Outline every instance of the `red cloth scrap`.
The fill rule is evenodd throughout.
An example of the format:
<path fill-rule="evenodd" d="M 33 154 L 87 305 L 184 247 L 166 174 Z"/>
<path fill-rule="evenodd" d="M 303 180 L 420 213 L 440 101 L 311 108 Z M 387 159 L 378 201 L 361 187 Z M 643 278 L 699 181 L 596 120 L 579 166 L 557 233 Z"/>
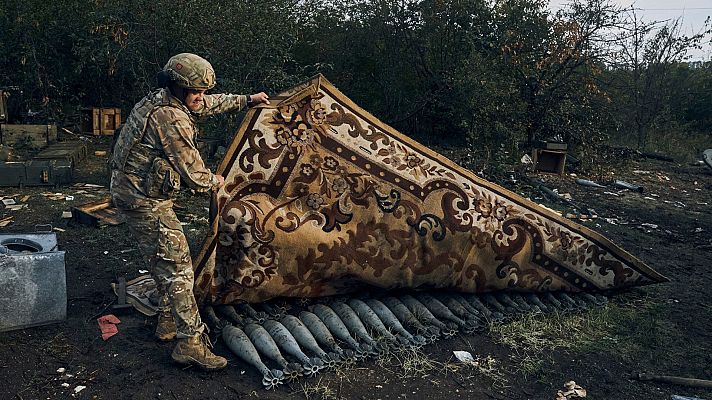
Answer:
<path fill-rule="evenodd" d="M 100 317 L 97 320 L 99 327 L 101 331 L 102 339 L 105 341 L 111 337 L 118 333 L 118 328 L 119 327 L 115 326 L 121 322 L 117 317 L 112 314 L 108 314 Z"/>

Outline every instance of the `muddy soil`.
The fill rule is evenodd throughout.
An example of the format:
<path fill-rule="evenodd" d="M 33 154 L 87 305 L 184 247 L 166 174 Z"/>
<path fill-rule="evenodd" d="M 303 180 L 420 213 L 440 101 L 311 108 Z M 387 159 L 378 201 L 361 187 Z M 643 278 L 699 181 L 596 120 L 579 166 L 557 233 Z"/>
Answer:
<path fill-rule="evenodd" d="M 435 364 L 429 368 L 405 367 L 412 360 L 364 361 L 347 370 L 326 373 L 269 391 L 263 390 L 259 374 L 232 355 L 219 341 L 214 350 L 229 359 L 229 367 L 213 374 L 171 364 L 172 345 L 153 340 L 154 320 L 134 311 L 120 315 L 119 334 L 103 342 L 95 318 L 111 312 L 110 306 L 115 300 L 109 284 L 120 276 L 134 278 L 145 268 L 125 227 L 89 228 L 60 217 L 63 211 L 107 194 L 100 189 L 79 193 L 77 188 L 0 188 L 0 196 L 14 195 L 17 202 L 28 194 L 27 209 L 3 212 L 14 217 L 14 222 L 0 232 L 32 232 L 36 224 L 50 224 L 62 230 L 57 233 L 61 249 L 65 251 L 68 294 L 68 320 L 52 325 L 0 333 L 0 399 L 53 399 L 57 398 L 126 399 L 342 398 L 349 399 L 552 399 L 567 380 L 574 380 L 588 391 L 589 399 L 668 399 L 674 394 L 712 399 L 712 392 L 678 386 L 632 380 L 633 373 L 644 372 L 712 379 L 712 262 L 712 170 L 703 167 L 647 160 L 624 160 L 608 167 L 608 179 L 622 179 L 645 187 L 643 194 L 624 190 L 587 188 L 576 184 L 573 176 L 534 175 L 562 193 L 570 193 L 574 201 L 595 209 L 599 219 L 581 223 L 602 233 L 672 280 L 668 283 L 640 288 L 615 295 L 611 301 L 636 313 L 639 306 L 641 317 L 614 327 L 627 346 L 619 352 L 614 344 L 604 351 L 570 351 L 561 347 L 547 351 L 538 372 L 525 374 L 520 366 L 522 358 L 487 334 L 462 335 L 427 346 L 422 351 Z M 207 197 L 180 197 L 177 212 L 182 220 L 193 251 L 197 251 L 204 235 Z M 465 350 L 496 361 L 494 374 L 466 366 L 456 371 L 442 366 L 452 359 L 452 350 Z M 76 182 L 108 185 L 103 158 L 93 156 L 78 167 Z M 519 180 L 506 179 L 502 184 L 548 206 L 564 210 Z M 75 196 L 73 200 L 52 200 L 42 194 L 49 192 Z M 106 148 L 106 143 L 94 143 L 96 149 Z M 458 153 L 446 151 L 458 162 Z M 87 387 L 75 394 L 79 386 Z"/>

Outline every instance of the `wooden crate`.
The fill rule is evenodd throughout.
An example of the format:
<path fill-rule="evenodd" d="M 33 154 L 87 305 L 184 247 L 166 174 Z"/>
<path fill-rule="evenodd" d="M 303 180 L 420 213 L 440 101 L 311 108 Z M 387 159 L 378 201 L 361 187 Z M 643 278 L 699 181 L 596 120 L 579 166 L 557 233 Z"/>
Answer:
<path fill-rule="evenodd" d="M 532 158 L 535 172 L 544 172 L 553 173 L 561 175 L 564 173 L 567 152 L 564 150 L 551 150 L 534 148 L 532 154 Z"/>
<path fill-rule="evenodd" d="M 95 107 L 82 109 L 86 116 L 87 117 L 83 117 L 82 132 L 89 133 L 97 136 L 102 135 L 113 135 L 115 131 L 121 124 L 121 108 L 99 108 Z"/>
<path fill-rule="evenodd" d="M 53 124 L 45 125 L 6 124 L 0 124 L 0 144 L 11 146 L 18 143 L 27 142 L 34 147 L 44 147 L 52 143 L 57 141 L 57 126 Z"/>

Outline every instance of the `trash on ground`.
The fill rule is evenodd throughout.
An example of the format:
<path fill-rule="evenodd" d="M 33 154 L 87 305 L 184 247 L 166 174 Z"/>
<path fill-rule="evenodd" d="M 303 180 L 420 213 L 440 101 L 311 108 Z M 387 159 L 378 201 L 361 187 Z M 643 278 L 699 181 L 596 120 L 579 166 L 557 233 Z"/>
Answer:
<path fill-rule="evenodd" d="M 101 335 L 103 340 L 105 341 L 118 333 L 118 329 L 117 325 L 121 322 L 115 315 L 111 314 L 107 314 L 97 319 L 97 322 L 101 331 Z"/>
<path fill-rule="evenodd" d="M 576 384 L 575 381 L 569 381 L 564 384 L 564 390 L 558 390 L 556 400 L 567 400 L 581 398 L 586 398 L 587 394 L 586 390 L 579 385 Z"/>
<path fill-rule="evenodd" d="M 455 358 L 459 361 L 463 363 L 470 364 L 474 364 L 475 360 L 471 353 L 466 351 L 453 351 Z"/>
<path fill-rule="evenodd" d="M 3 199 L 2 201 L 5 206 L 13 205 L 16 204 L 15 200 L 12 198 L 5 198 L 7 199 Z"/>
<path fill-rule="evenodd" d="M 72 212 L 70 211 L 63 211 L 62 216 L 60 216 L 64 219 L 68 219 L 72 218 Z"/>
<path fill-rule="evenodd" d="M 658 225 L 657 224 L 647 223 L 641 223 L 640 226 L 649 228 L 654 229 L 658 229 Z"/>

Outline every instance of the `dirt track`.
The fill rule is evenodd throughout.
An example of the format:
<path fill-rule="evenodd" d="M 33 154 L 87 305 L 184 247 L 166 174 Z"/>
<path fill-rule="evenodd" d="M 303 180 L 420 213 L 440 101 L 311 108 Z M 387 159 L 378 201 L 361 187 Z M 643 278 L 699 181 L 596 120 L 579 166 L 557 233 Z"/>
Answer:
<path fill-rule="evenodd" d="M 353 369 L 322 374 L 269 392 L 262 389 L 259 374 L 235 358 L 222 343 L 216 346 L 216 352 L 230 358 L 228 369 L 210 375 L 190 368 L 181 370 L 170 362 L 171 345 L 156 342 L 152 337 L 155 321 L 135 312 L 120 316 L 119 334 L 104 343 L 100 337 L 95 318 L 104 314 L 114 299 L 109 284 L 119 276 L 136 277 L 143 266 L 129 236 L 125 226 L 98 229 L 81 226 L 60 218 L 62 211 L 93 199 L 84 194 L 75 194 L 73 188 L 2 188 L 0 195 L 31 195 L 27 209 L 8 213 L 14 215 L 14 224 L 0 229 L 4 232 L 31 232 L 35 224 L 50 223 L 66 231 L 58 233 L 60 248 L 66 251 L 68 298 L 68 319 L 64 323 L 0 334 L 0 399 L 50 399 L 71 397 L 77 385 L 87 386 L 75 398 L 114 399 L 263 398 L 267 399 L 298 398 L 308 398 L 386 399 L 419 398 L 508 399 L 553 399 L 565 381 L 573 379 L 587 390 L 590 399 L 669 399 L 672 394 L 712 398 L 712 394 L 703 390 L 631 380 L 630 373 L 644 371 L 712 380 L 712 266 L 709 260 L 712 249 L 712 169 L 644 160 L 619 163 L 613 177 L 645 186 L 645 193 L 586 188 L 575 184 L 572 177 L 546 178 L 548 185 L 595 209 L 601 218 L 584 224 L 602 233 L 672 280 L 668 283 L 633 290 L 613 297 L 614 308 L 632 319 L 615 321 L 605 342 L 574 351 L 559 348 L 546 352 L 538 372 L 525 376 L 520 367 L 521 357 L 489 335 L 463 335 L 428 346 L 423 351 L 439 364 L 420 374 L 396 365 L 403 362 L 393 359 L 380 365 L 373 361 L 358 363 Z M 184 226 L 193 250 L 197 250 L 206 224 L 199 219 L 206 214 L 207 198 L 180 198 L 177 214 L 190 224 Z M 442 367 L 452 356 L 452 350 L 465 350 L 494 359 L 499 380 L 473 369 L 455 371 Z M 107 185 L 101 159 L 93 157 L 82 166 L 76 181 Z M 40 193 L 56 191 L 75 196 L 74 201 L 48 200 Z M 514 186 L 510 188 L 536 197 L 531 188 Z M 66 374 L 56 373 L 58 368 L 66 368 Z"/>

